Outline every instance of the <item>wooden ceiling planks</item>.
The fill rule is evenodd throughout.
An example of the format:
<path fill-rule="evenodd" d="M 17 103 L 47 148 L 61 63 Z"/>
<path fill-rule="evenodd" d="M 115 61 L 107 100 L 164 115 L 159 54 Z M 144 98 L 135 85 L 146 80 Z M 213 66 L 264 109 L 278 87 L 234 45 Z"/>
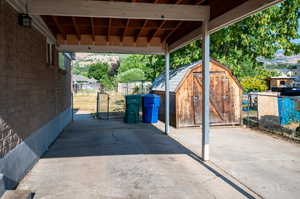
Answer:
<path fill-rule="evenodd" d="M 90 46 L 96 43 L 97 38 L 105 38 L 105 45 L 111 45 L 112 43 L 120 45 L 124 45 L 124 41 L 126 38 L 126 45 L 135 46 L 141 40 L 146 40 L 147 45 L 163 45 L 164 43 L 172 43 L 186 34 L 202 26 L 202 23 L 198 21 L 169 21 L 165 20 L 135 19 L 102 18 L 88 17 L 81 17 L 41 16 L 53 34 L 57 37 L 67 40 L 67 35 L 72 35 L 73 40 L 75 39 L 78 41 L 71 41 L 71 43 L 81 43 L 82 36 L 91 38 Z M 246 1 L 247 0 L 228 0 L 225 5 L 223 0 L 114 0 L 116 1 L 138 3 L 142 2 L 143 3 L 185 4 L 190 5 L 211 5 L 211 14 L 212 18 L 221 14 L 222 14 L 233 7 Z M 69 41 L 63 41 L 65 45 Z M 155 44 L 150 43 L 155 40 Z M 113 0 L 105 0 L 109 2 Z"/>

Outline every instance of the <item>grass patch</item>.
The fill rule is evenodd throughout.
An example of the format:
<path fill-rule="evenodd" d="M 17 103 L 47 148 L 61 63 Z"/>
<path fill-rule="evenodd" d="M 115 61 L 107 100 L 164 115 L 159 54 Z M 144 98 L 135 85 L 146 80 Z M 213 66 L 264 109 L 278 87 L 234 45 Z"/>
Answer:
<path fill-rule="evenodd" d="M 81 92 L 74 94 L 73 103 L 74 109 L 82 110 L 84 111 L 88 111 L 92 113 L 96 113 L 97 99 L 97 93 L 95 92 Z M 125 108 L 125 97 L 116 92 L 112 92 L 107 93 L 109 94 L 109 112 L 112 113 L 117 113 L 124 112 Z M 99 112 L 107 112 L 108 104 L 107 94 L 100 94 L 100 103 Z"/>

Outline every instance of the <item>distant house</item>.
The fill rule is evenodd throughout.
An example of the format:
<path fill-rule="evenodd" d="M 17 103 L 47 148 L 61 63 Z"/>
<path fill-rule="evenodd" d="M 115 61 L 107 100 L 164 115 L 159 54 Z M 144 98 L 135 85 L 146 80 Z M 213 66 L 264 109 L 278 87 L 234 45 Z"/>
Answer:
<path fill-rule="evenodd" d="M 271 69 L 271 71 L 275 71 L 279 73 L 281 75 L 279 76 L 284 76 L 291 77 L 295 76 L 297 72 L 297 69 L 291 69 L 283 68 L 281 69 Z"/>
<path fill-rule="evenodd" d="M 271 78 L 267 79 L 269 88 L 269 90 L 276 91 L 279 89 L 284 88 L 290 88 L 294 87 L 294 83 L 296 78 L 294 77 L 282 76 L 278 76 L 276 77 L 269 77 Z"/>
<path fill-rule="evenodd" d="M 73 75 L 72 78 L 73 82 L 73 86 L 74 92 L 77 92 L 81 90 L 90 90 L 99 89 L 100 85 L 97 81 L 96 79 L 92 78 L 88 78 L 84 76 L 80 75 Z"/>

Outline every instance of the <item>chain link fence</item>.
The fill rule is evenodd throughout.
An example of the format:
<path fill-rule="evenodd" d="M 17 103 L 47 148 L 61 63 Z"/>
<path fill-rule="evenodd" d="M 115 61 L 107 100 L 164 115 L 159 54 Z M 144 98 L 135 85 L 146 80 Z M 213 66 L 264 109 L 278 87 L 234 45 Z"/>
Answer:
<path fill-rule="evenodd" d="M 300 141 L 300 96 L 280 96 L 279 93 L 270 93 L 267 92 L 263 93 L 252 93 L 244 96 L 242 105 L 243 115 L 243 123 L 248 127 L 252 128 L 256 128 L 276 134 L 295 140 Z"/>
<path fill-rule="evenodd" d="M 135 80 L 137 81 L 133 81 L 126 83 L 120 83 L 113 89 L 109 91 L 102 90 L 102 91 L 97 92 L 96 118 L 101 119 L 120 119 L 124 118 L 125 111 L 126 107 L 125 102 L 125 96 L 128 95 L 139 95 L 148 94 L 150 91 L 151 86 L 151 82 L 148 82 L 140 80 Z"/>

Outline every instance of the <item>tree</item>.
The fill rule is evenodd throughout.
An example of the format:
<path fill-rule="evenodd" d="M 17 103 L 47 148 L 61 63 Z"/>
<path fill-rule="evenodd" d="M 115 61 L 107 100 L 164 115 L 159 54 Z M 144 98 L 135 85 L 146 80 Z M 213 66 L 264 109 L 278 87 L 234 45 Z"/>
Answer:
<path fill-rule="evenodd" d="M 95 63 L 88 66 L 88 76 L 89 78 L 93 78 L 97 80 L 97 81 L 101 83 L 101 85 L 108 89 L 109 89 L 113 88 L 114 82 L 113 77 L 109 76 L 110 68 L 108 64 L 106 63 Z"/>
<path fill-rule="evenodd" d="M 156 55 L 130 55 L 122 60 L 119 68 L 118 71 L 119 74 L 128 70 L 136 68 L 141 70 L 144 72 L 145 78 L 146 80 L 150 80 L 150 81 L 157 77 L 163 70 L 164 61 L 162 56 Z"/>
<path fill-rule="evenodd" d="M 298 31 L 298 20 L 299 16 L 300 0 L 287 0 L 268 9 L 258 13 L 238 23 L 214 33 L 211 37 L 211 56 L 221 61 L 227 65 L 245 67 L 244 62 L 251 62 L 254 64 L 250 67 L 260 67 L 262 66 L 255 60 L 260 56 L 267 58 L 273 58 L 274 55 L 279 49 L 284 50 L 285 55 L 295 54 L 300 52 L 299 44 L 293 42 L 293 40 L 299 38 Z"/>
<path fill-rule="evenodd" d="M 134 69 L 130 69 L 124 72 L 118 74 L 117 79 L 118 82 L 127 83 L 132 81 L 141 80 L 145 80 L 145 75 L 143 71 L 143 70 L 136 68 L 132 68 Z"/>
<path fill-rule="evenodd" d="M 73 70 L 72 73 L 76 75 L 82 75 L 88 77 L 88 72 L 89 68 L 86 66 L 82 66 L 78 63 L 75 63 L 72 69 Z"/>

